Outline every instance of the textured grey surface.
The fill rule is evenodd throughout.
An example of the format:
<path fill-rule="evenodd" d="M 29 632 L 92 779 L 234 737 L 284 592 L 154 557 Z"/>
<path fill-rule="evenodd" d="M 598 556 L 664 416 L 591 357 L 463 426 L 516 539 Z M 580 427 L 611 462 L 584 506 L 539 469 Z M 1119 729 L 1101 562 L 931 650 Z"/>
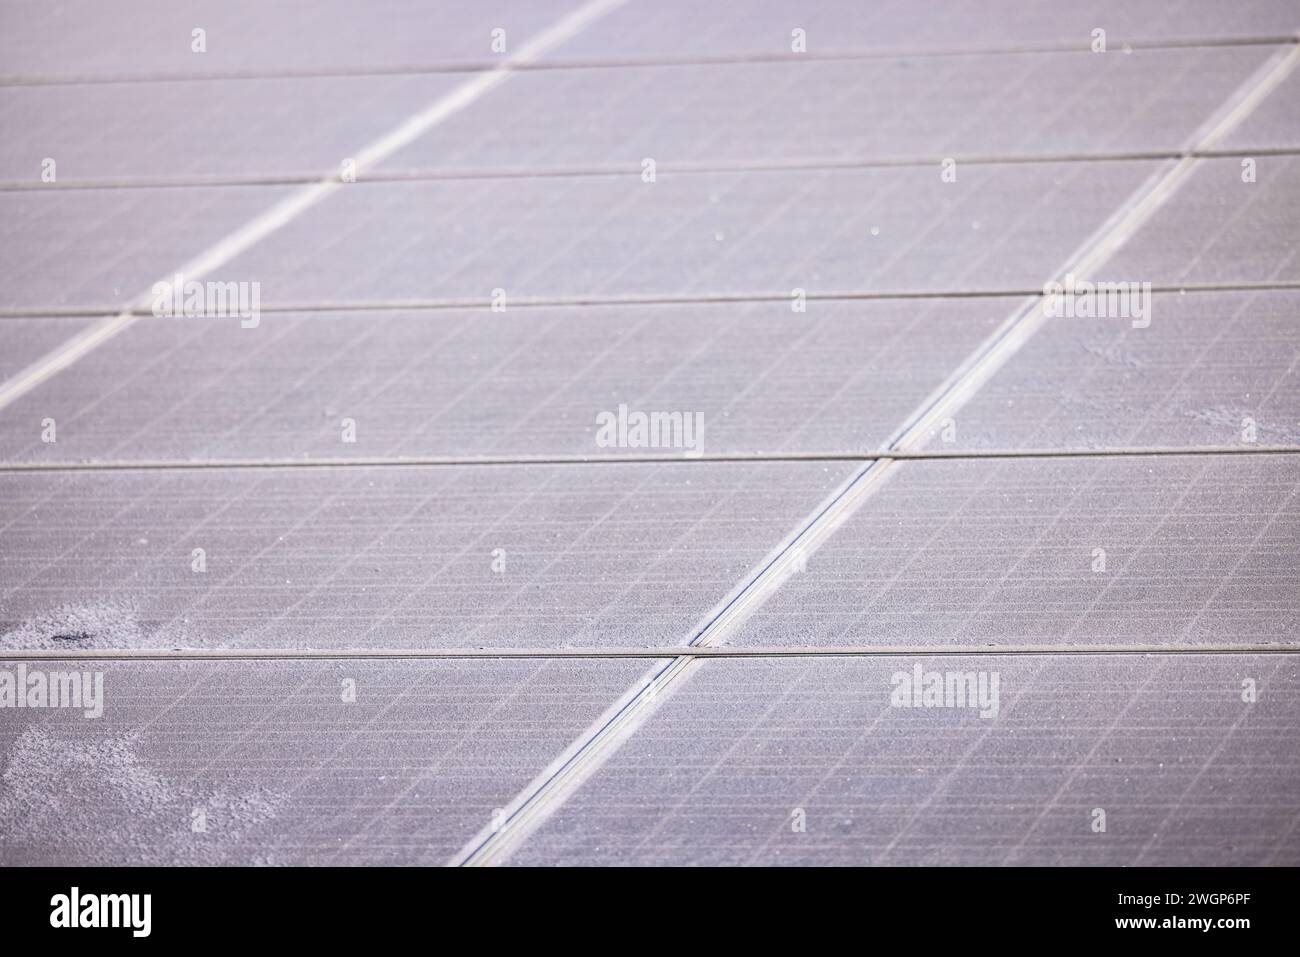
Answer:
<path fill-rule="evenodd" d="M 877 447 L 1018 304 L 1016 299 L 907 301 L 812 301 L 804 313 L 793 313 L 790 301 L 644 306 L 357 313 L 267 314 L 256 329 L 243 329 L 235 319 L 143 320 L 78 363 L 77 381 L 53 380 L 0 413 L 0 458 L 27 461 L 414 456 L 606 456 L 664 454 L 654 450 L 597 446 L 597 415 L 625 405 L 632 411 L 668 411 L 703 416 L 702 452 L 860 452 Z M 38 423 L 49 415 L 60 424 L 58 444 L 41 443 Z M 356 443 L 342 443 L 340 424 L 345 415 L 357 423 Z"/>
<path fill-rule="evenodd" d="M 661 705 L 659 711 L 511 860 L 528 865 L 694 864 L 981 865 L 1297 865 L 1300 855 L 1294 785 L 1300 770 L 1300 671 L 1297 657 L 1124 657 L 968 658 L 964 657 L 708 662 Z M 893 676 L 921 665 L 924 672 L 998 672 L 999 714 L 986 719 L 970 708 L 892 708 Z M 1243 680 L 1255 681 L 1257 701 L 1243 702 Z M 1096 808 L 1106 811 L 1104 834 L 1092 831 Z M 802 809 L 807 830 L 794 831 L 795 809 Z"/>
<path fill-rule="evenodd" d="M 103 715 L 95 720 L 65 709 L 6 711 L 0 725 L 0 865 L 62 865 L 441 864 L 537 774 L 645 668 L 645 662 L 464 661 L 337 661 L 325 662 L 82 662 L 79 670 L 103 672 Z M 30 671 L 67 672 L 66 660 L 26 663 Z M 344 703 L 349 681 L 356 701 Z"/>
<path fill-rule="evenodd" d="M 828 542 L 807 558 L 807 571 L 789 580 L 734 636 L 732 644 L 789 646 L 1008 645 L 1300 645 L 1300 469 L 1294 456 L 1279 456 L 902 462 L 892 466 L 892 476 Z M 1098 548 L 1105 551 L 1105 569 L 1094 570 Z"/>
<path fill-rule="evenodd" d="M 448 298 L 487 302 L 498 287 L 509 297 L 668 296 L 762 292 L 787 298 L 796 286 L 812 292 L 991 290 L 1040 286 L 1159 164 L 1154 161 L 968 167 L 955 183 L 941 183 L 938 168 L 798 171 L 664 175 L 647 185 L 634 170 L 626 176 L 349 184 L 206 277 L 218 281 L 259 282 L 262 306 Z M 13 253 L 0 308 L 119 306 L 173 275 L 174 270 L 290 194 L 287 186 L 0 192 L 0 237 Z"/>
<path fill-rule="evenodd" d="M 979 0 L 717 4 L 632 0 L 589 22 L 511 76 L 491 75 L 490 29 L 504 26 L 512 55 L 580 6 L 572 0 L 472 4 L 0 1 L 0 178 L 24 182 L 0 192 L 0 424 L 0 651 L 104 653 L 108 706 L 99 721 L 57 710 L 0 711 L 0 863 L 438 863 L 467 847 L 514 852 L 514 863 L 924 863 L 1299 864 L 1300 473 L 1293 455 L 1266 454 L 980 458 L 991 446 L 1237 445 L 1248 416 L 1259 444 L 1297 441 L 1295 291 L 1160 292 L 1149 330 L 1122 329 L 1114 320 L 1049 320 L 1012 355 L 980 344 L 1019 303 L 971 293 L 1032 291 L 1071 266 L 1100 229 L 1119 252 L 1088 277 L 1178 285 L 1295 282 L 1300 162 L 1268 151 L 1294 145 L 1293 76 L 1264 96 L 1259 63 L 1294 64 L 1295 0 L 1088 0 L 1068 5 Z M 785 462 L 438 466 L 229 467 L 210 458 L 611 455 L 593 442 L 595 412 L 632 409 L 705 413 L 704 452 L 773 452 Z M 36 318 L 43 311 L 113 312 L 231 234 L 206 280 L 259 282 L 262 305 L 305 307 L 242 330 L 234 319 L 142 320 L 14 379 L 89 320 Z M 857 465 L 788 460 L 793 451 L 861 449 L 895 433 L 942 380 L 962 460 L 896 462 L 868 496 L 818 512 Z M 956 646 L 957 656 L 698 660 L 616 716 L 593 747 L 592 722 L 644 682 L 649 661 L 610 660 L 610 648 L 681 646 L 704 627 L 725 654 Z M 382 153 L 385 177 L 418 169 L 469 178 L 351 184 L 301 193 L 281 185 L 162 186 L 163 179 L 320 174 L 451 91 L 406 150 Z M 1000 673 L 997 717 L 962 708 L 890 708 L 891 678 L 908 665 Z M 1196 161 L 1186 179 L 1172 160 L 1080 157 L 1187 147 L 1234 103 L 1256 110 L 1220 143 L 1252 154 Z M 549 651 L 538 660 L 356 660 L 361 651 L 455 648 Z M 312 648 L 335 660 L 124 661 L 142 649 L 262 654 Z M 810 521 L 833 533 L 788 580 L 777 549 Z M 939 159 L 1005 153 L 943 182 Z M 523 802 L 541 812 L 484 832 L 497 809 Z M 90 458 L 159 458 L 150 468 L 86 469 Z M 1145 194 L 1154 214 L 1130 233 L 1123 213 Z M 572 754 L 552 789 L 529 784 L 562 754 Z M 28 189 L 46 155 L 59 161 L 59 182 Z M 67 189 L 101 177 L 154 187 Z M 1087 53 L 1094 28 L 1107 30 L 1108 53 Z M 828 168 L 900 157 L 921 165 Z M 44 418 L 58 420 L 58 443 L 38 441 Z M 208 53 L 190 52 L 192 28 L 207 29 Z M 789 52 L 794 28 L 807 30 L 808 54 Z M 660 162 L 656 183 L 640 180 L 645 156 Z M 994 653 L 1030 643 L 1061 654 Z M 792 289 L 823 298 L 791 311 Z"/>
<path fill-rule="evenodd" d="M 454 74 L 432 75 L 162 82 L 145 84 L 90 84 L 0 87 L 0 126 L 15 133 L 0 143 L 0 180 L 40 184 L 43 158 L 55 158 L 60 182 L 113 179 L 139 181 L 200 176 L 338 175 L 344 160 L 453 88 L 462 78 Z M 143 123 L 157 124 L 142 136 Z"/>
<path fill-rule="evenodd" d="M 0 382 L 7 380 L 85 328 L 90 320 L 42 318 L 38 319 L 16 318 L 0 320 Z M 16 421 L 8 418 L 0 418 L 0 430 Z"/>
<path fill-rule="evenodd" d="M 34 0 L 9 0 L 0 7 L 0 61 L 4 77 L 201 76 L 225 73 L 384 69 L 449 65 L 490 65 L 501 57 L 491 51 L 491 30 L 506 28 L 509 52 L 517 49 L 581 4 L 567 0 L 526 3 L 491 0 L 461 4 L 375 0 L 362 6 L 343 0 L 279 2 L 273 9 L 255 0 L 132 0 L 107 7 L 95 0 L 66 0 L 56 5 Z M 1088 49 L 1093 28 L 1104 27 L 1117 56 L 1124 41 L 1282 36 L 1295 32 L 1298 16 L 1291 0 L 1255 0 L 1246 6 L 1191 0 L 1171 4 L 1157 0 L 1093 0 L 1061 6 L 1026 6 L 1013 0 L 949 0 L 928 4 L 923 18 L 909 0 L 891 0 L 865 8 L 851 0 L 807 4 L 788 0 L 769 0 L 737 6 L 674 0 L 668 2 L 627 4 L 548 54 L 547 59 L 607 60 L 628 57 L 676 58 L 695 56 L 791 56 L 791 30 L 805 29 L 810 54 L 1046 44 Z M 208 30 L 207 53 L 191 52 L 191 31 L 197 26 Z"/>
<path fill-rule="evenodd" d="M 932 437 L 933 448 L 1079 448 L 1237 446 L 1248 449 L 1251 428 L 1255 444 L 1300 445 L 1300 291 L 1279 290 L 1251 292 L 1156 293 L 1151 298 L 1150 325 L 1140 329 L 1124 318 L 1050 318 L 1017 355 L 958 412 L 955 440 L 947 445 Z"/>
<path fill-rule="evenodd" d="M 1106 29 L 1109 55 L 1121 55 L 1123 41 L 1292 35 L 1300 21 L 1292 0 L 1261 0 L 1244 5 L 1225 5 L 1215 0 L 1183 0 L 1171 3 L 1154 0 L 1093 0 L 1064 4 L 1027 4 L 1013 0 L 942 0 L 926 4 L 921 13 L 912 0 L 886 0 L 868 6 L 849 0 L 813 4 L 790 0 L 761 0 L 741 5 L 700 4 L 694 0 L 670 0 L 653 4 L 629 3 L 567 44 L 561 53 L 570 56 L 789 55 L 792 28 L 801 27 L 807 32 L 809 53 L 910 49 L 941 50 L 1044 44 L 1088 50 L 1093 29 Z"/>
<path fill-rule="evenodd" d="M 667 170 L 677 163 L 740 164 L 766 160 L 858 160 L 912 158 L 938 165 L 941 158 L 997 154 L 1031 156 L 1180 149 L 1198 124 L 1278 48 L 1277 47 L 1153 50 L 1107 58 L 1086 52 L 953 57 L 934 61 L 912 58 L 841 61 L 812 60 L 544 72 L 503 86 L 475 113 L 456 116 L 435 135 L 417 141 L 385 164 L 398 170 L 448 166 L 549 168 L 614 164 L 637 172 L 646 156 Z"/>
<path fill-rule="evenodd" d="M 1255 46 L 1142 51 L 1108 58 L 1089 53 L 968 56 L 932 62 L 906 58 L 856 61 L 803 61 L 549 70 L 514 76 L 471 110 L 463 111 L 380 166 L 388 172 L 414 170 L 512 171 L 581 168 L 639 173 L 643 157 L 653 157 L 664 170 L 683 163 L 738 164 L 777 160 L 865 160 L 904 157 L 936 164 L 945 156 L 1098 154 L 1181 148 L 1196 126 L 1278 48 Z M 464 74 L 415 75 L 0 87 L 0 126 L 15 132 L 0 143 L 0 180 L 39 183 L 43 157 L 56 158 L 61 181 L 224 175 L 254 176 L 338 174 L 341 161 L 465 81 Z M 151 136 L 140 136 L 140 117 L 167 115 L 169 122 Z M 195 149 L 195 143 L 222 142 L 222 149 Z"/>
<path fill-rule="evenodd" d="M 1247 150 L 1260 148 L 1293 149 L 1300 147 L 1300 78 L 1292 72 L 1242 123 L 1226 137 L 1223 147 L 1227 149 Z"/>
<path fill-rule="evenodd" d="M 413 648 L 666 646 L 692 638 L 707 612 L 849 473 L 845 463 L 678 463 L 673 464 L 376 469 L 0 474 L 0 606 L 5 624 L 0 648 Z M 204 549 L 206 572 L 192 570 L 195 548 Z"/>
<path fill-rule="evenodd" d="M 5 247 L 4 282 L 0 289 L 0 309 L 16 312 L 43 309 L 84 309 L 106 311 L 131 305 L 138 297 L 149 297 L 154 283 L 172 278 L 174 271 L 288 195 L 287 187 L 247 186 L 212 188 L 59 191 L 53 185 L 49 190 L 0 192 L 0 241 Z M 223 281 L 254 281 L 259 278 L 219 270 L 206 278 Z"/>
<path fill-rule="evenodd" d="M 421 298 L 473 299 L 486 307 L 495 288 L 512 297 L 665 296 L 769 293 L 787 298 L 795 287 L 822 294 L 878 290 L 932 291 L 1039 287 L 1161 163 L 1137 161 L 1094 164 L 1046 164 L 970 167 L 953 183 L 941 183 L 938 168 L 797 171 L 661 175 L 649 185 L 633 170 L 623 177 L 573 177 L 486 181 L 354 184 L 292 222 L 228 265 L 227 274 L 261 280 L 264 304 L 411 300 Z"/>
<path fill-rule="evenodd" d="M 166 75 L 193 77 L 244 72 L 275 73 L 376 68 L 391 69 L 430 64 L 490 64 L 501 57 L 491 52 L 491 30 L 505 26 L 510 50 L 524 45 L 561 17 L 581 6 L 577 0 L 550 0 L 524 4 L 514 0 L 476 0 L 472 3 L 410 2 L 403 0 L 371 0 L 362 6 L 346 0 L 288 0 L 269 5 L 261 0 L 126 0 L 108 6 L 95 0 L 67 0 L 53 5 L 39 0 L 7 0 L 0 8 L 0 73 L 11 78 L 116 77 Z M 206 53 L 191 51 L 193 29 L 207 30 Z"/>
<path fill-rule="evenodd" d="M 1198 161 L 1191 177 L 1113 257 L 1098 268 L 1093 279 L 1168 284 L 1195 283 L 1300 282 L 1300 247 L 1297 243 L 1297 224 L 1300 220 L 1300 158 L 1284 155 L 1255 157 L 1255 182 L 1243 182 L 1243 157 L 1220 158 Z"/>

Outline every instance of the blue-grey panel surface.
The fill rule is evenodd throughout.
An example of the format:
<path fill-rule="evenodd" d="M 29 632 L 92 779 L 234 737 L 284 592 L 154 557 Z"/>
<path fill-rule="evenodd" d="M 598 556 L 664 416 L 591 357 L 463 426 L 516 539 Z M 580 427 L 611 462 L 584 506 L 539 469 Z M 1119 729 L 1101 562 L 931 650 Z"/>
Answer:
<path fill-rule="evenodd" d="M 957 646 L 964 647 L 1231 646 L 1300 645 L 1300 470 L 1294 455 L 1214 456 L 922 461 L 895 462 L 883 484 L 821 548 L 806 557 L 806 571 L 793 576 L 730 639 L 733 644 L 824 647 Z"/>
<path fill-rule="evenodd" d="M 1224 149 L 1232 149 L 1248 152 L 1253 149 L 1294 150 L 1300 147 L 1300 77 L 1291 72 L 1278 86 L 1239 126 L 1229 133 L 1223 145 Z"/>
<path fill-rule="evenodd" d="M 0 0 L 0 702 L 8 674 L 104 673 L 103 707 L 0 710 L 0 864 L 117 864 L 1248 864 L 1299 864 L 1300 409 L 1296 397 L 1300 166 L 1293 122 L 1300 19 L 1294 0 L 1085 0 L 1071 4 L 986 0 L 709 4 L 688 0 L 488 0 L 478 3 L 209 0 Z M 1138 283 L 1149 324 L 1095 316 L 1117 290 L 1040 322 L 1041 292 L 1072 271 L 1076 280 Z M 200 286 L 203 318 L 154 317 L 152 285 L 184 268 Z M 892 440 L 896 457 L 869 465 L 860 456 Z M 670 430 L 649 441 L 637 413 Z"/>
<path fill-rule="evenodd" d="M 214 75 L 392 70 L 432 65 L 491 65 L 506 55 L 492 51 L 494 29 L 505 29 L 506 54 L 535 40 L 553 24 L 583 6 L 578 0 L 547 0 L 533 4 L 513 0 L 476 0 L 472 3 L 393 0 L 369 0 L 363 6 L 346 0 L 283 0 L 272 5 L 258 0 L 125 0 L 109 5 L 92 0 L 64 0 L 56 4 L 35 0 L 6 0 L 0 7 L 0 74 L 12 81 L 141 78 L 162 75 L 200 78 Z"/>
<path fill-rule="evenodd" d="M 1021 448 L 1067 448 L 1082 449 L 1229 446 L 1300 446 L 1300 290 L 1281 290 L 1151 293 L 1141 318 L 1055 316 L 959 411 L 948 443 L 936 432 L 929 447 L 962 450 Z"/>
<path fill-rule="evenodd" d="M 0 473 L 0 608 L 3 612 L 2 648 L 117 650 L 223 647 L 286 649 L 665 647 L 689 641 L 733 584 L 746 578 L 779 540 L 849 474 L 846 463 L 679 463 L 425 468 L 131 470 L 87 473 Z"/>
<path fill-rule="evenodd" d="M 1296 225 L 1300 220 L 1300 158 L 1293 155 L 1260 155 L 1256 157 L 1226 157 L 1198 161 L 1191 175 L 1134 235 L 1088 279 L 1112 282 L 1148 282 L 1175 287 L 1181 284 L 1297 283 L 1300 279 L 1300 259 Z"/>
<path fill-rule="evenodd" d="M 885 0 L 868 6 L 848 0 L 812 4 L 795 0 L 764 0 L 720 9 L 691 0 L 669 0 L 657 3 L 629 3 L 567 43 L 561 54 L 575 56 L 792 55 L 793 29 L 803 29 L 807 51 L 812 54 L 896 50 L 955 51 L 978 46 L 1011 47 L 1045 44 L 1066 49 L 1090 50 L 1095 29 L 1106 30 L 1107 55 L 1124 55 L 1126 43 L 1205 39 L 1223 41 L 1233 38 L 1292 36 L 1299 22 L 1295 5 L 1287 0 L 1274 0 L 1228 5 L 1211 0 L 1182 0 L 1172 3 L 1149 0 L 1087 0 L 1065 4 L 1027 4 L 1013 0 L 942 0 L 919 9 L 912 0 Z"/>
<path fill-rule="evenodd" d="M 862 452 L 877 448 L 1020 303 L 996 298 L 913 301 L 812 300 L 798 313 L 794 301 L 660 305 L 404 311 L 267 313 L 256 328 L 243 328 L 238 318 L 144 319 L 79 362 L 76 382 L 56 378 L 0 411 L 0 458 L 10 461 L 281 459 L 399 456 L 517 457 Z M 622 408 L 631 416 L 661 413 L 679 417 L 682 426 L 651 447 L 623 443 L 599 426 Z M 42 442 L 40 423 L 49 416 L 59 423 L 58 443 Z M 354 441 L 345 441 L 344 417 L 356 423 Z"/>
<path fill-rule="evenodd" d="M 611 69 L 561 69 L 516 73 L 472 109 L 460 111 L 380 165 L 381 175 L 523 173 L 578 169 L 639 175 L 645 157 L 666 171 L 685 165 L 733 166 L 765 162 L 857 162 L 905 160 L 937 166 L 944 157 L 1106 155 L 1182 149 L 1197 126 L 1279 47 L 1245 46 L 1202 49 L 1161 49 L 1108 58 L 1086 52 L 976 55 L 930 62 L 911 58 L 634 66 Z M 346 159 L 470 80 L 462 73 L 385 76 L 331 76 L 105 84 L 0 86 L 0 126 L 10 133 L 0 144 L 0 181 L 40 185 L 44 158 L 55 158 L 61 184 L 115 180 L 132 183 L 215 176 L 239 178 L 340 175 Z"/>
<path fill-rule="evenodd" d="M 0 320 L 0 383 L 13 377 L 86 328 L 91 320 L 76 318 L 57 319 L 45 318 L 16 318 Z"/>
<path fill-rule="evenodd" d="M 518 865 L 570 865 L 1292 865 L 1300 863 L 1300 841 L 1293 787 L 1300 770 L 1300 723 L 1294 703 L 1300 687 L 1297 657 L 914 658 L 705 662 L 638 733 L 511 858 Z M 930 707 L 909 696 L 918 670 L 923 692 L 937 674 L 945 690 Z M 1255 701 L 1242 700 L 1246 680 L 1253 682 Z M 964 695 L 973 676 L 973 705 Z"/>
<path fill-rule="evenodd" d="M 634 169 L 625 176 L 350 184 L 227 265 L 227 274 L 261 282 L 263 304 L 389 302 L 436 298 L 490 303 L 494 297 L 508 309 L 511 298 L 668 297 L 763 293 L 787 298 L 796 287 L 818 294 L 872 291 L 931 292 L 1041 288 L 1132 193 L 1163 165 L 1158 161 L 973 166 L 962 171 L 955 182 L 943 183 L 939 167 L 666 174 L 647 184 Z"/>
<path fill-rule="evenodd" d="M 171 280 L 179 269 L 290 195 L 283 186 L 229 186 L 218 188 L 95 190 L 60 190 L 52 183 L 48 190 L 0 192 L 0 241 L 5 247 L 4 281 L 0 288 L 0 310 L 18 315 L 45 310 L 79 310 L 97 314 L 137 305 L 151 308 L 154 283 Z M 258 279 L 219 268 L 205 275 L 205 280 L 247 282 Z"/>
<path fill-rule="evenodd" d="M 0 726 L 0 865 L 440 865 L 551 761 L 556 751 L 598 717 L 645 665 L 637 662 L 477 661 L 192 662 L 0 662 L 0 670 L 26 676 L 86 675 L 81 707 L 8 711 Z"/>

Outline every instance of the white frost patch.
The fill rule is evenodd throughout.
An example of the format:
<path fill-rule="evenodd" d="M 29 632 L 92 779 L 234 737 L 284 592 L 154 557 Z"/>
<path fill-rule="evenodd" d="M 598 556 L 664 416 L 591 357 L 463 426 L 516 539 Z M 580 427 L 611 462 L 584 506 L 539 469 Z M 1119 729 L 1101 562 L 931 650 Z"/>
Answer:
<path fill-rule="evenodd" d="M 15 739 L 0 777 L 0 864 L 119 865 L 262 864 L 264 842 L 246 840 L 256 827 L 273 819 L 288 795 L 257 787 L 241 792 L 179 784 L 142 760 L 136 751 L 138 735 L 77 732 L 30 727 Z M 194 809 L 203 809 L 203 831 L 194 830 Z"/>
<path fill-rule="evenodd" d="M 66 605 L 22 622 L 0 635 L 0 648 L 30 650 L 62 650 L 92 648 L 135 648 L 148 646 L 149 641 L 137 622 L 134 607 L 121 603 L 106 602 L 84 605 Z"/>

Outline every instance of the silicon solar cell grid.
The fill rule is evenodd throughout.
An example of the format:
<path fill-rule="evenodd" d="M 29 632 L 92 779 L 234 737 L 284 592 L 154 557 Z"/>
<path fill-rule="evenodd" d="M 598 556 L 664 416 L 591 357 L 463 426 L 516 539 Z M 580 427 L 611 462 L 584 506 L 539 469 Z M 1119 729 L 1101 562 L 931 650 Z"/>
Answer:
<path fill-rule="evenodd" d="M 923 17 L 906 1 L 710 5 L 619 0 L 468 4 L 39 3 L 0 0 L 0 731 L 0 864 L 1298 864 L 1300 453 L 1295 4 L 1289 2 L 1021 4 L 944 0 Z M 1050 314 L 1044 285 L 1069 273 L 1143 296 L 1143 317 Z M 10 701 L 19 680 L 72 687 L 77 707 Z"/>

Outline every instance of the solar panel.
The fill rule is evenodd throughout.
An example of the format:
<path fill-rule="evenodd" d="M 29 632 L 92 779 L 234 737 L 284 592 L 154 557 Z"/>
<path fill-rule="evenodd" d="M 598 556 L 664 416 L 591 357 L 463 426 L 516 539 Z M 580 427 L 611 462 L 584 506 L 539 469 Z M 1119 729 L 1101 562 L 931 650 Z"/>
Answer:
<path fill-rule="evenodd" d="M 4 559 L 5 648 L 199 649 L 229 647 L 293 649 L 658 647 L 681 644 L 739 577 L 760 560 L 810 506 L 849 474 L 846 463 L 678 463 L 656 464 L 386 468 L 158 468 L 6 474 L 0 518 L 7 544 Z M 88 634 L 84 641 L 59 640 L 70 634 Z"/>
<path fill-rule="evenodd" d="M 1135 328 L 1131 320 L 1066 321 L 1049 325 L 1027 343 L 1020 357 L 985 385 L 961 410 L 960 447 L 993 449 L 1016 447 L 1079 448 L 1242 446 L 1243 422 L 1254 421 L 1256 445 L 1295 445 L 1300 417 L 1300 391 L 1296 387 L 1295 290 L 1278 289 L 1257 291 L 1153 293 L 1149 326 Z"/>
<path fill-rule="evenodd" d="M 1173 655 L 1154 660 L 1110 657 L 921 657 L 708 662 L 511 858 L 516 864 L 794 864 L 884 865 L 1039 864 L 1188 865 L 1236 862 L 1285 863 L 1297 855 L 1294 802 L 1288 793 L 1297 773 L 1294 667 L 1274 658 Z M 997 717 L 981 717 L 980 707 L 916 707 L 891 703 L 919 664 L 924 681 L 935 675 L 998 674 Z M 1252 676 L 1268 691 L 1272 706 L 1244 711 L 1238 694 L 1241 678 Z M 1091 830 L 1095 808 L 1107 812 L 1105 833 Z"/>
<path fill-rule="evenodd" d="M 334 661 L 96 662 L 104 674 L 104 715 L 92 725 L 78 711 L 56 710 L 39 721 L 0 724 L 6 759 L 0 810 L 6 864 L 104 865 L 109 864 L 440 864 L 533 775 L 535 768 L 596 718 L 642 667 L 621 661 Z M 67 662 L 33 661 L 24 665 L 34 671 L 73 667 Z"/>
<path fill-rule="evenodd" d="M 1294 3 L 989 2 L 702 5 L 684 0 L 534 3 L 72 3 L 0 3 L 0 8 L 0 864 L 1296 865 L 1300 860 L 1297 645 L 1300 605 L 1296 46 Z"/>
<path fill-rule="evenodd" d="M 160 321 L 137 324 L 80 361 L 77 390 L 57 389 L 52 381 L 16 402 L 0 431 L 9 458 L 38 464 L 90 460 L 363 458 L 369 456 L 513 457 L 646 455 L 656 450 L 595 446 L 596 414 L 619 406 L 700 413 L 706 424 L 699 451 L 711 454 L 850 453 L 882 444 L 896 424 L 943 382 L 953 365 L 975 348 L 1017 303 L 1012 299 L 820 300 L 792 325 L 791 303 L 784 299 L 765 302 L 514 308 L 493 315 L 484 309 L 331 311 L 266 314 L 255 331 L 236 324 Z M 27 346 L 37 320 L 0 324 L 0 341 Z M 55 413 L 64 427 L 59 443 L 43 443 L 30 423 Z M 344 442 L 340 423 L 345 416 L 357 422 L 356 442 Z M 135 376 L 120 373 L 144 354 Z"/>

